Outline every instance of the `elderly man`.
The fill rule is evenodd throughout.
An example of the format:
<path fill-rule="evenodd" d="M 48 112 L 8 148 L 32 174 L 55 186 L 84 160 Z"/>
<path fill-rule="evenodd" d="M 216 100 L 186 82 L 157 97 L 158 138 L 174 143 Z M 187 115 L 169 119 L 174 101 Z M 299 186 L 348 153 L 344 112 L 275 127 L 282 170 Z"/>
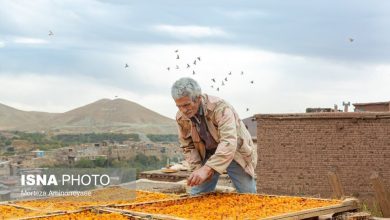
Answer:
<path fill-rule="evenodd" d="M 254 177 L 254 171 L 257 161 L 257 150 L 252 141 L 250 134 L 232 106 L 220 98 L 201 93 L 201 89 L 197 82 L 191 78 L 181 78 L 173 84 L 171 91 L 172 96 L 179 110 L 176 116 L 178 127 L 180 145 L 189 164 L 192 172 L 188 179 L 187 183 L 191 187 L 191 194 L 195 194 L 214 191 L 220 174 L 226 170 L 236 189 L 240 193 L 256 193 L 256 183 Z"/>

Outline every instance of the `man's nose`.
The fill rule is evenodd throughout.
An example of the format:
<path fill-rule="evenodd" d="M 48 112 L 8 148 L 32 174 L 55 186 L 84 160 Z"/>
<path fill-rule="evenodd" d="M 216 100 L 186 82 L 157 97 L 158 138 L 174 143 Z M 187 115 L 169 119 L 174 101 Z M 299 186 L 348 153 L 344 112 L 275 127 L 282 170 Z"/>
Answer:
<path fill-rule="evenodd" d="M 182 106 L 180 106 L 178 107 L 181 112 L 182 110 L 182 112 L 186 110 L 186 107 Z"/>

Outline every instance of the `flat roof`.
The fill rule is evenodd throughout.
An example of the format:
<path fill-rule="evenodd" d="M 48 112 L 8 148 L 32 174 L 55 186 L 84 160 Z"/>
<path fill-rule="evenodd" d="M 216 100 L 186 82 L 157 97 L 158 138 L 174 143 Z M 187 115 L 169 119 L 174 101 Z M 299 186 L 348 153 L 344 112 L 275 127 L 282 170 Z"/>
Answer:
<path fill-rule="evenodd" d="M 389 104 L 390 102 L 390 101 L 386 101 L 388 102 L 378 102 L 364 103 L 353 103 L 352 105 L 356 106 L 367 105 L 374 105 Z"/>
<path fill-rule="evenodd" d="M 354 119 L 352 118 L 359 119 L 370 119 L 389 118 L 390 120 L 390 112 L 318 112 L 314 113 L 295 113 L 273 114 L 255 114 L 256 120 L 269 119 L 279 120 L 290 119 Z"/>

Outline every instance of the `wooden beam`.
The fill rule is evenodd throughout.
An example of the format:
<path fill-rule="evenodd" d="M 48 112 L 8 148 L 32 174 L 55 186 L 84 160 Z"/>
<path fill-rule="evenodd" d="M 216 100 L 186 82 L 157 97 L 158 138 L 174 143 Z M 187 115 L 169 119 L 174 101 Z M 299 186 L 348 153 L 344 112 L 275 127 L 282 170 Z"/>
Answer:
<path fill-rule="evenodd" d="M 332 198 L 336 198 L 339 199 L 343 197 L 345 195 L 344 190 L 341 184 L 341 182 L 337 174 L 333 172 L 329 171 L 328 174 L 329 183 L 330 183 L 332 190 Z"/>
<path fill-rule="evenodd" d="M 375 196 L 378 202 L 382 212 L 383 216 L 387 218 L 390 217 L 390 198 L 388 198 L 388 192 L 387 192 L 383 183 L 377 172 L 373 172 L 370 178 L 375 194 Z"/>
<path fill-rule="evenodd" d="M 371 214 L 370 214 L 366 212 L 358 212 L 356 213 L 352 213 L 348 215 L 347 215 L 346 219 L 349 220 L 370 220 L 371 218 Z"/>

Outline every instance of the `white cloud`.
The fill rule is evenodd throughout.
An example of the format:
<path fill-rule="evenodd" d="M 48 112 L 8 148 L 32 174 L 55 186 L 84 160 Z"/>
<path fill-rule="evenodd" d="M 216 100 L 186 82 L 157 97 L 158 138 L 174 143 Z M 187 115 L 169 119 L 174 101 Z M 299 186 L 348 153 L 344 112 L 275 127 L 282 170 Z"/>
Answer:
<path fill-rule="evenodd" d="M 0 48 L 5 47 L 5 43 L 1 41 L 0 42 Z"/>
<path fill-rule="evenodd" d="M 35 38 L 20 37 L 16 37 L 13 41 L 14 43 L 25 44 L 44 44 L 48 43 L 48 41 L 43 39 Z"/>
<path fill-rule="evenodd" d="M 220 28 L 216 27 L 195 26 L 195 25 L 184 26 L 164 25 L 158 25 L 153 27 L 153 30 L 169 34 L 174 37 L 180 38 L 185 37 L 201 38 L 208 37 L 227 37 L 228 35 L 227 33 Z"/>

